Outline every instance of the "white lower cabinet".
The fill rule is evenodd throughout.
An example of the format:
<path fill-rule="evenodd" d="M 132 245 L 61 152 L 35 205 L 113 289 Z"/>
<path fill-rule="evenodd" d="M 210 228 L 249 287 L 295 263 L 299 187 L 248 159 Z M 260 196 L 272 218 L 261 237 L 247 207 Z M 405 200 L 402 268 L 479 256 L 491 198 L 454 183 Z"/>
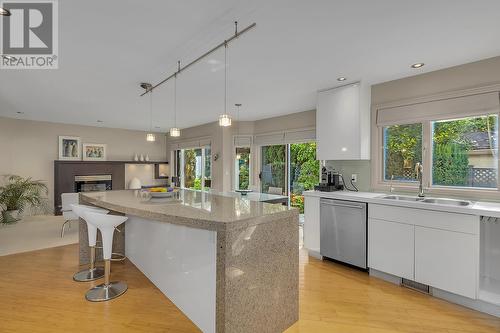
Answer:
<path fill-rule="evenodd" d="M 372 204 L 368 206 L 368 266 L 373 269 L 418 282 L 465 297 L 476 299 L 477 295 L 479 275 L 479 217 L 465 214 L 440 212 L 429 210 Z"/>
<path fill-rule="evenodd" d="M 406 224 L 392 222 L 375 219 L 370 218 L 368 226 L 368 265 L 370 268 L 401 277 L 413 280 L 414 274 L 414 226 Z"/>
<path fill-rule="evenodd" d="M 460 295 L 475 299 L 477 286 L 477 274 L 478 270 L 477 263 L 478 245 L 476 235 L 415 226 L 415 281 L 422 283 Z"/>

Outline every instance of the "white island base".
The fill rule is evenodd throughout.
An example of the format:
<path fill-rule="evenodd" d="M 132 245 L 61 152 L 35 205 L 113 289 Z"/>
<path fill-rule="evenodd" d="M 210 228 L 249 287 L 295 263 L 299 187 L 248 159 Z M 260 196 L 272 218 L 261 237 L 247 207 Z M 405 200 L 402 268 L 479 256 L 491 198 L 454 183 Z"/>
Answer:
<path fill-rule="evenodd" d="M 216 231 L 199 229 L 141 218 L 134 216 L 130 216 L 126 223 L 125 248 L 127 258 L 151 281 L 196 325 L 204 332 L 216 332 L 216 245 Z"/>

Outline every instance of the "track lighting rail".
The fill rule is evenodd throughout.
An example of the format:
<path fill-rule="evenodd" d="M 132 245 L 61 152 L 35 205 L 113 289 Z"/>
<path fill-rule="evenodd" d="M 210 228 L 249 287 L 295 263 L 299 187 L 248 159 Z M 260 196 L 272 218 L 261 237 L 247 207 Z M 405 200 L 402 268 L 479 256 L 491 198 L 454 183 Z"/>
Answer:
<path fill-rule="evenodd" d="M 155 89 L 180 73 L 193 65 L 220 48 L 225 46 L 232 41 L 236 39 L 256 26 L 256 22 L 251 24 L 242 30 L 238 32 L 238 23 L 236 20 L 235 25 L 235 31 L 234 35 L 227 39 L 203 54 L 183 67 L 180 66 L 180 60 L 178 63 L 178 67 L 177 71 L 173 73 L 141 94 L 140 96 L 143 96 L 148 93 L 153 91 Z"/>

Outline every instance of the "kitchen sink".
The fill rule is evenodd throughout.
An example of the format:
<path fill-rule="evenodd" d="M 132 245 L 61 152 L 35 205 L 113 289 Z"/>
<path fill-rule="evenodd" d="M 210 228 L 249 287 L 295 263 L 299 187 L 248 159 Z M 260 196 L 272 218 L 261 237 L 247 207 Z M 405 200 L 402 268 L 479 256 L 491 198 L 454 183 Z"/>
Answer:
<path fill-rule="evenodd" d="M 472 203 L 470 201 L 458 200 L 453 199 L 437 198 L 427 198 L 421 201 L 425 203 L 436 204 L 446 205 L 455 206 L 468 206 Z"/>
<path fill-rule="evenodd" d="M 403 201 L 411 201 L 420 202 L 428 204 L 435 204 L 455 206 L 459 206 L 463 207 L 468 206 L 472 203 L 469 201 L 452 199 L 442 198 L 425 198 L 408 196 L 392 195 L 382 197 L 382 199 L 396 200 Z"/>
<path fill-rule="evenodd" d="M 381 198 L 384 199 L 397 200 L 404 201 L 421 201 L 425 198 L 413 197 L 409 196 L 391 195 L 387 195 L 389 196 L 385 196 Z"/>

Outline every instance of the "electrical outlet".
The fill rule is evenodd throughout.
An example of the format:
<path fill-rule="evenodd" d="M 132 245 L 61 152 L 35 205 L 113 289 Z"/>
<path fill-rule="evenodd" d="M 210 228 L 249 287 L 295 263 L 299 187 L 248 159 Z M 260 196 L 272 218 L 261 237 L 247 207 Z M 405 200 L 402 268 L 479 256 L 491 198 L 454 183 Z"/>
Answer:
<path fill-rule="evenodd" d="M 357 182 L 357 176 L 359 175 L 355 174 L 352 174 L 351 177 L 352 182 L 355 183 Z"/>

